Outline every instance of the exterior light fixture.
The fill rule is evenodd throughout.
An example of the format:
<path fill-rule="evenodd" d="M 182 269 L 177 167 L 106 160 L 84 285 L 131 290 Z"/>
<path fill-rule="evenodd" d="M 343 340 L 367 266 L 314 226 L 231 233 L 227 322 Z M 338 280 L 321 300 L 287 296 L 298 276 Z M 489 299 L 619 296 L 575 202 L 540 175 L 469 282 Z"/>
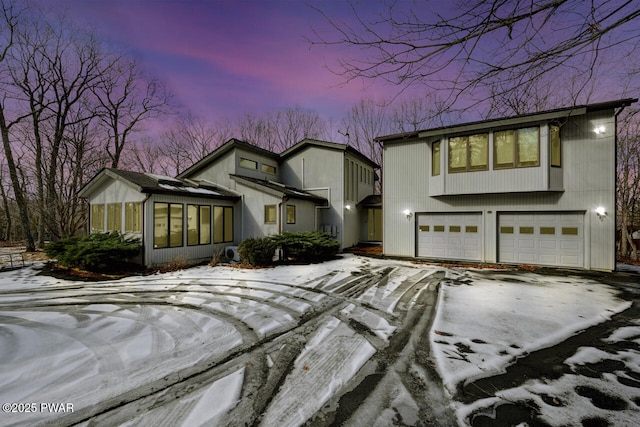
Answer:
<path fill-rule="evenodd" d="M 607 216 L 607 213 L 604 207 L 600 206 L 595 209 L 595 212 L 600 219 L 602 219 Z"/>
<path fill-rule="evenodd" d="M 600 126 L 596 126 L 593 131 L 597 135 L 604 134 L 606 130 L 604 125 L 598 125 Z"/>
<path fill-rule="evenodd" d="M 347 204 L 346 206 L 345 204 L 345 208 L 348 212 L 349 211 L 351 210 L 351 205 Z"/>
<path fill-rule="evenodd" d="M 403 212 L 404 216 L 405 214 L 408 220 L 409 219 L 412 217 L 412 213 L 411 210 L 407 209 L 406 208 Z"/>

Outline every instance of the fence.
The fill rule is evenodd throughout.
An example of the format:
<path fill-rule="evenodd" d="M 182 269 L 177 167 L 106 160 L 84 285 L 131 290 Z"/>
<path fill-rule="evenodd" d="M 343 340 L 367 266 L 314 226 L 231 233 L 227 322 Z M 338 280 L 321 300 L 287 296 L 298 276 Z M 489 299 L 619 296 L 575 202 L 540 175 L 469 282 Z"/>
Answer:
<path fill-rule="evenodd" d="M 8 254 L 0 254 L 0 270 L 11 269 L 18 268 L 26 266 L 25 265 L 24 253 L 12 253 Z"/>

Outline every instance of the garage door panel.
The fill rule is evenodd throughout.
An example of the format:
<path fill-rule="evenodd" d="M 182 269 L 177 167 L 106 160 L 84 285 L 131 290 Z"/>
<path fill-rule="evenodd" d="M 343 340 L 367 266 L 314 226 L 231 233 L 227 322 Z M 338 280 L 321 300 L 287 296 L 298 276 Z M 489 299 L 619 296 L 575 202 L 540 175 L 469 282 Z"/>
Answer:
<path fill-rule="evenodd" d="M 418 233 L 417 256 L 424 257 L 471 260 L 482 260 L 482 215 L 478 213 L 443 213 L 441 214 L 417 214 Z M 421 232 L 419 227 L 429 228 L 430 232 Z"/>
<path fill-rule="evenodd" d="M 559 244 L 560 243 L 554 240 L 540 240 L 539 243 L 539 247 L 542 249 L 547 249 L 554 250 L 558 249 Z"/>
<path fill-rule="evenodd" d="M 514 262 L 546 265 L 580 267 L 584 267 L 584 214 L 576 213 L 510 213 L 508 214 L 500 214 L 498 218 L 498 260 L 502 262 Z"/>
<path fill-rule="evenodd" d="M 517 241 L 517 245 L 518 249 L 524 249 L 522 250 L 530 249 L 534 249 L 536 246 L 536 242 L 532 239 L 520 239 Z"/>
<path fill-rule="evenodd" d="M 583 242 L 575 240 L 577 241 L 564 241 L 560 242 L 560 246 L 562 250 L 581 250 L 582 248 L 582 243 Z"/>

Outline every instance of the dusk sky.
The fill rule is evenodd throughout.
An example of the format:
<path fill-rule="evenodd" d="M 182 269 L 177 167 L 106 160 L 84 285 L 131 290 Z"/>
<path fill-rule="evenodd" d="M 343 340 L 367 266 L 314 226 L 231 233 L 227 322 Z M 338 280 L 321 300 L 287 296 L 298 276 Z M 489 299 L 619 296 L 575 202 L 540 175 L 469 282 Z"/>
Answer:
<path fill-rule="evenodd" d="M 212 120 L 237 117 L 246 112 L 258 114 L 273 110 L 296 106 L 316 111 L 324 117 L 338 120 L 363 97 L 385 99 L 396 89 L 377 83 L 352 82 L 345 86 L 345 81 L 327 68 L 336 65 L 337 49 L 324 46 L 312 46 L 305 38 L 313 37 L 313 31 L 326 31 L 328 27 L 324 18 L 306 2 L 292 0 L 240 1 L 218 0 L 66 0 L 55 3 L 66 7 L 72 20 L 82 26 L 87 25 L 100 36 L 131 50 L 147 73 L 165 82 L 179 103 L 196 114 Z M 342 0 L 312 1 L 333 17 L 346 20 L 353 19 L 349 5 Z"/>

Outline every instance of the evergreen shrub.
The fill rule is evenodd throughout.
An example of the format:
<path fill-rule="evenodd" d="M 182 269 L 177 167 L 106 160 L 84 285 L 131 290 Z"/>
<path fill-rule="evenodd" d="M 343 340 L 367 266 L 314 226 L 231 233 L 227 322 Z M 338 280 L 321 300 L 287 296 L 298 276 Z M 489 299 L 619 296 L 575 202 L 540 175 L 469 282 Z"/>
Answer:
<path fill-rule="evenodd" d="M 73 237 L 64 239 L 48 244 L 45 248 L 45 252 L 51 257 L 56 258 L 59 264 L 66 267 L 73 267 L 95 272 L 121 271 L 127 261 L 140 253 L 141 246 L 138 238 L 126 238 L 117 232 L 98 233 L 80 237 Z"/>
<path fill-rule="evenodd" d="M 324 261 L 332 258 L 339 252 L 340 246 L 339 242 L 334 238 L 330 234 L 318 231 L 312 232 L 285 232 L 279 235 L 270 236 L 271 238 L 282 251 L 285 260 L 290 259 L 303 263 L 318 262 Z"/>
<path fill-rule="evenodd" d="M 276 245 L 270 237 L 266 237 L 262 238 L 247 238 L 241 242 L 238 248 L 238 252 L 242 262 L 255 266 L 267 266 L 272 264 L 275 251 Z"/>

